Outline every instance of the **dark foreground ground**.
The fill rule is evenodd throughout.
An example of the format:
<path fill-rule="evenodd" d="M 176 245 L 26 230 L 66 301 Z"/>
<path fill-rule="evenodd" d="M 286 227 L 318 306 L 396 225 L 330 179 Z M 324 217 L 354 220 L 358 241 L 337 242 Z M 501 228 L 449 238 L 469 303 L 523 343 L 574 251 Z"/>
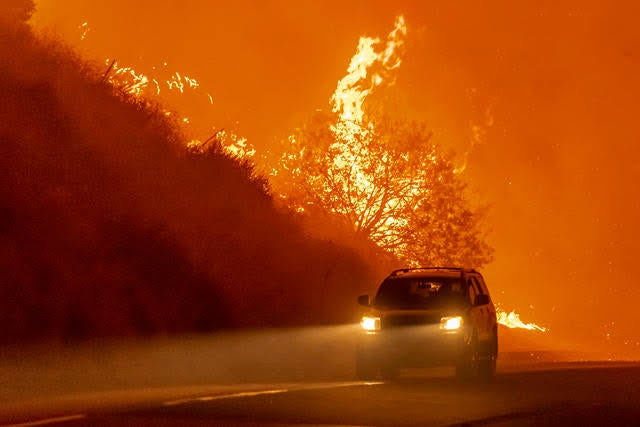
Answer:
<path fill-rule="evenodd" d="M 491 384 L 463 384 L 456 381 L 444 370 L 408 372 L 397 381 L 368 383 L 351 381 L 329 382 L 306 382 L 186 387 L 158 390 L 132 390 L 118 394 L 110 392 L 79 397 L 66 402 L 67 412 L 60 411 L 37 417 L 14 416 L 4 419 L 6 423 L 22 423 L 26 426 L 44 423 L 74 426 L 97 425 L 150 425 L 173 426 L 206 425 L 240 426 L 263 425 L 386 425 L 390 426 L 453 425 L 525 426 L 530 425 L 640 425 L 640 364 L 633 363 L 582 362 L 572 363 L 504 364 Z"/>

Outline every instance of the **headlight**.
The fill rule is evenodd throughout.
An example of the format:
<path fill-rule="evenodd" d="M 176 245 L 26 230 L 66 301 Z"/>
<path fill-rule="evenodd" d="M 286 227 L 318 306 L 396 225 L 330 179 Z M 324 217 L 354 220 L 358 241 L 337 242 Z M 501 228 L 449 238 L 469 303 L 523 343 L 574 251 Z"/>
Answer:
<path fill-rule="evenodd" d="M 375 331 L 380 330 L 380 318 L 378 317 L 364 316 L 361 321 L 360 323 L 363 329 L 367 330 L 368 331 Z"/>
<path fill-rule="evenodd" d="M 440 329 L 452 331 L 450 330 L 456 330 L 461 328 L 463 324 L 463 318 L 460 316 L 453 316 L 451 317 L 442 317 L 441 320 L 440 325 Z"/>

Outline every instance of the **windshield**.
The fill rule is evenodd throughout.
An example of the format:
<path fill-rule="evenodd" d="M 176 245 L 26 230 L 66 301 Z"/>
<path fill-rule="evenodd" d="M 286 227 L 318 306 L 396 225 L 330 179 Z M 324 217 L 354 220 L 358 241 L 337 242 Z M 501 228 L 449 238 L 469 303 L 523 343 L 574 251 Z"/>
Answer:
<path fill-rule="evenodd" d="M 454 305 L 458 306 L 469 303 L 464 289 L 459 278 L 444 277 L 408 278 L 388 278 L 381 285 L 375 300 L 375 306 L 386 308 L 409 309 L 423 309 L 440 308 Z"/>

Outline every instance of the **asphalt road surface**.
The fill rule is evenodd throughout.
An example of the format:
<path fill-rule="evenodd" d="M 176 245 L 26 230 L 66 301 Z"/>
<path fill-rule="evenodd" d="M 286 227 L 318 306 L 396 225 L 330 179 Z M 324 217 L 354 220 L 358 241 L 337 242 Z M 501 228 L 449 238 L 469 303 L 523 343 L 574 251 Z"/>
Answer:
<path fill-rule="evenodd" d="M 579 363 L 555 363 L 502 367 L 494 381 L 488 384 L 459 383 L 446 371 L 406 372 L 396 381 L 367 383 L 355 381 L 278 383 L 229 386 L 205 386 L 159 391 L 146 390 L 130 391 L 115 397 L 107 393 L 87 398 L 83 409 L 81 397 L 66 412 L 53 412 L 45 416 L 4 419 L 4 425 L 67 425 L 71 426 L 100 425 L 150 425 L 173 426 L 206 425 L 239 426 L 266 425 L 274 426 L 297 425 L 378 425 L 401 426 L 440 425 L 487 425 L 491 426 L 524 425 L 640 425 L 640 363 L 583 362 Z"/>

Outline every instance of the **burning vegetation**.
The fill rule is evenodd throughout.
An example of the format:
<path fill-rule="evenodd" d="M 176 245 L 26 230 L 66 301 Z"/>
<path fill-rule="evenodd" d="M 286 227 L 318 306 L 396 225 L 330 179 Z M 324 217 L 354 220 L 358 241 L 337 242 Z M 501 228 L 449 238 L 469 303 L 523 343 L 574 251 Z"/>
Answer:
<path fill-rule="evenodd" d="M 325 221 L 337 223 L 337 227 L 377 246 L 403 265 L 460 265 L 478 267 L 491 261 L 492 250 L 486 243 L 486 229 L 480 209 L 474 209 L 466 198 L 465 184 L 456 174 L 452 155 L 434 142 L 424 123 L 392 118 L 380 108 L 369 108 L 366 102 L 378 88 L 391 86 L 402 61 L 402 51 L 407 31 L 404 17 L 399 15 L 384 44 L 377 38 L 361 37 L 355 54 L 351 59 L 346 75 L 339 81 L 329 103 L 331 113 L 319 113 L 294 133 L 276 149 L 250 157 L 268 177 L 271 185 L 280 202 L 293 211 L 308 217 L 322 216 Z M 236 153 L 243 147 L 228 143 L 225 148 Z"/>

